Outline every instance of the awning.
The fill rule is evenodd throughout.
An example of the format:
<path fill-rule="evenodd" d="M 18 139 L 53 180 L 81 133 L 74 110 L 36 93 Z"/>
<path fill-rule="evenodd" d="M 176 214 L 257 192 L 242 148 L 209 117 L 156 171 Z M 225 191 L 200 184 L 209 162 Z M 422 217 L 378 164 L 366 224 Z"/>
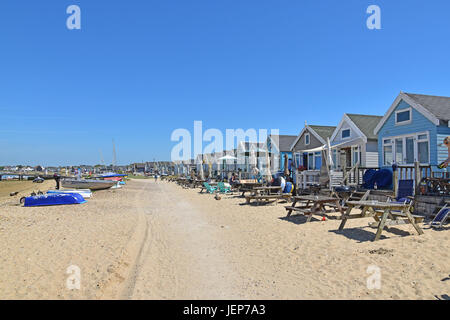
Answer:
<path fill-rule="evenodd" d="M 320 146 L 322 147 L 312 148 L 314 149 L 303 150 L 295 151 L 295 153 L 302 153 L 317 152 L 323 151 L 325 148 L 325 146 Z"/>
<path fill-rule="evenodd" d="M 365 143 L 363 138 L 361 137 L 354 139 L 336 144 L 331 146 L 331 149 L 339 148 L 350 147 L 355 145 L 359 145 L 363 143 Z M 327 148 L 329 147 L 325 146 L 324 145 L 325 149 L 329 149 Z"/>
<path fill-rule="evenodd" d="M 359 138 L 354 139 L 336 144 L 331 146 L 331 149 L 341 148 L 345 147 L 349 147 L 354 145 L 358 145 L 365 142 L 364 141 L 363 138 L 359 137 Z M 311 149 L 294 151 L 296 152 L 294 153 L 302 153 L 317 152 L 329 149 L 327 145 L 323 145 L 323 146 Z"/>

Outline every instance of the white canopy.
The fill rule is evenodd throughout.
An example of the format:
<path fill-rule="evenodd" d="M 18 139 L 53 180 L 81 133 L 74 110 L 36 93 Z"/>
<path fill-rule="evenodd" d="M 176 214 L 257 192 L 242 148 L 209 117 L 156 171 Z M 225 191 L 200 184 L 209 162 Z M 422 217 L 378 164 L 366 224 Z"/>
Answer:
<path fill-rule="evenodd" d="M 350 146 L 364 142 L 362 137 L 358 138 L 347 141 L 332 145 L 331 148 L 332 149 L 345 147 Z M 301 150 L 298 152 L 317 152 L 325 150 L 329 148 L 327 145 L 323 145 L 323 146 L 311 149 L 305 150 Z"/>
<path fill-rule="evenodd" d="M 216 160 L 222 161 L 220 160 L 237 160 L 237 158 L 233 156 L 227 155 L 222 157 L 221 157 Z"/>

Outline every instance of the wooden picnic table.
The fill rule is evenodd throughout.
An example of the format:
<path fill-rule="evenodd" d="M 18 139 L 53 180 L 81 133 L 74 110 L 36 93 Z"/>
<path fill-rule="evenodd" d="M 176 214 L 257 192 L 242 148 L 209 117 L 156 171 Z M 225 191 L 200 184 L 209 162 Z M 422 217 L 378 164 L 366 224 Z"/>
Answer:
<path fill-rule="evenodd" d="M 383 229 L 388 226 L 404 224 L 412 224 L 419 235 L 423 234 L 422 229 L 417 225 L 416 220 L 418 221 L 421 217 L 411 215 L 410 208 L 411 204 L 398 203 L 394 202 L 366 201 L 350 201 L 346 202 L 347 208 L 346 212 L 342 216 L 342 221 L 338 229 L 342 231 L 348 219 L 372 217 L 377 221 L 369 226 L 373 227 L 377 227 L 377 231 L 373 241 L 376 241 L 380 239 Z M 361 214 L 351 214 L 352 209 L 356 207 L 362 207 Z"/>
<path fill-rule="evenodd" d="M 294 200 L 291 206 L 285 207 L 287 211 L 287 218 L 292 214 L 292 210 L 308 216 L 307 222 L 310 222 L 314 214 L 322 213 L 326 212 L 325 206 L 332 207 L 339 212 L 343 213 L 344 209 L 341 207 L 339 198 L 332 197 L 320 195 L 306 195 L 302 196 L 297 196 L 293 197 Z M 301 203 L 303 206 L 296 206 L 297 203 Z M 324 214 L 321 215 L 324 216 Z"/>
<path fill-rule="evenodd" d="M 269 201 L 274 199 L 277 204 L 279 199 L 284 199 L 288 200 L 291 198 L 291 194 L 281 194 L 282 188 L 281 186 L 258 186 L 260 187 L 255 187 L 250 191 L 252 195 L 245 196 L 246 200 L 246 203 L 250 203 L 251 200 L 255 200 L 260 204 L 262 200 Z M 272 192 L 276 191 L 276 193 Z M 244 190 L 243 195 L 245 192 Z"/>
<path fill-rule="evenodd" d="M 253 195 L 259 195 L 273 193 L 271 192 L 276 191 L 278 192 L 282 190 L 282 187 L 280 186 L 257 186 L 259 187 L 255 187 L 252 189 Z"/>
<path fill-rule="evenodd" d="M 241 196 L 243 197 L 245 194 L 245 192 L 253 192 L 253 189 L 258 187 L 262 187 L 263 185 L 263 183 L 254 182 L 250 183 L 249 182 L 246 182 L 242 183 L 238 183 L 240 184 L 239 191 L 242 192 Z"/>

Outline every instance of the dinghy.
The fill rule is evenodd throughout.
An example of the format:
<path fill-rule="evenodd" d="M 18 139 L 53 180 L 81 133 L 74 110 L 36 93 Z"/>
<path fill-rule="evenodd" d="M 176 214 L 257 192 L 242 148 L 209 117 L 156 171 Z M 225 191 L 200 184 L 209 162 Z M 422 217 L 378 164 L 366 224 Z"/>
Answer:
<path fill-rule="evenodd" d="M 75 204 L 81 204 L 87 202 L 80 194 L 74 193 L 68 194 L 48 194 L 28 197 L 24 198 L 23 203 L 25 207 L 44 206 L 62 205 Z"/>
<path fill-rule="evenodd" d="M 84 198 L 91 198 L 92 194 L 91 190 L 89 189 L 63 189 L 59 190 L 49 190 L 48 189 L 47 194 L 62 194 L 75 193 L 79 194 Z"/>
<path fill-rule="evenodd" d="M 61 182 L 62 187 L 70 189 L 72 188 L 75 189 L 82 189 L 99 190 L 106 189 L 110 188 L 116 184 L 116 181 L 95 180 L 85 179 L 87 180 L 67 179 L 63 179 Z"/>

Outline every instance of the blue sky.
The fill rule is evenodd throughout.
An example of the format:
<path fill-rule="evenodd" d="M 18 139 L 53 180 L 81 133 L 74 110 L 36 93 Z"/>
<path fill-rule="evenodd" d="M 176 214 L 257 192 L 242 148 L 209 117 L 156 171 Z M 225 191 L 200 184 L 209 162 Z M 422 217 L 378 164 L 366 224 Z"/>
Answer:
<path fill-rule="evenodd" d="M 382 0 L 311 1 L 283 0 L 170 0 L 88 1 L 64 0 L 44 1 L 2 0 L 0 7 L 0 164 L 40 164 L 44 165 L 93 164 L 100 163 L 100 149 L 107 164 L 112 162 L 112 139 L 115 140 L 118 164 L 168 159 L 175 143 L 170 141 L 171 132 L 177 128 L 193 129 L 193 120 L 202 120 L 204 128 L 277 128 L 283 134 L 298 134 L 306 120 L 311 124 L 336 125 L 344 113 L 384 114 L 400 91 L 450 96 L 450 1 Z M 81 30 L 67 30 L 66 25 L 66 8 L 73 4 L 79 5 L 82 13 Z M 366 28 L 367 7 L 372 4 L 381 6 L 382 30 L 370 30 Z"/>

